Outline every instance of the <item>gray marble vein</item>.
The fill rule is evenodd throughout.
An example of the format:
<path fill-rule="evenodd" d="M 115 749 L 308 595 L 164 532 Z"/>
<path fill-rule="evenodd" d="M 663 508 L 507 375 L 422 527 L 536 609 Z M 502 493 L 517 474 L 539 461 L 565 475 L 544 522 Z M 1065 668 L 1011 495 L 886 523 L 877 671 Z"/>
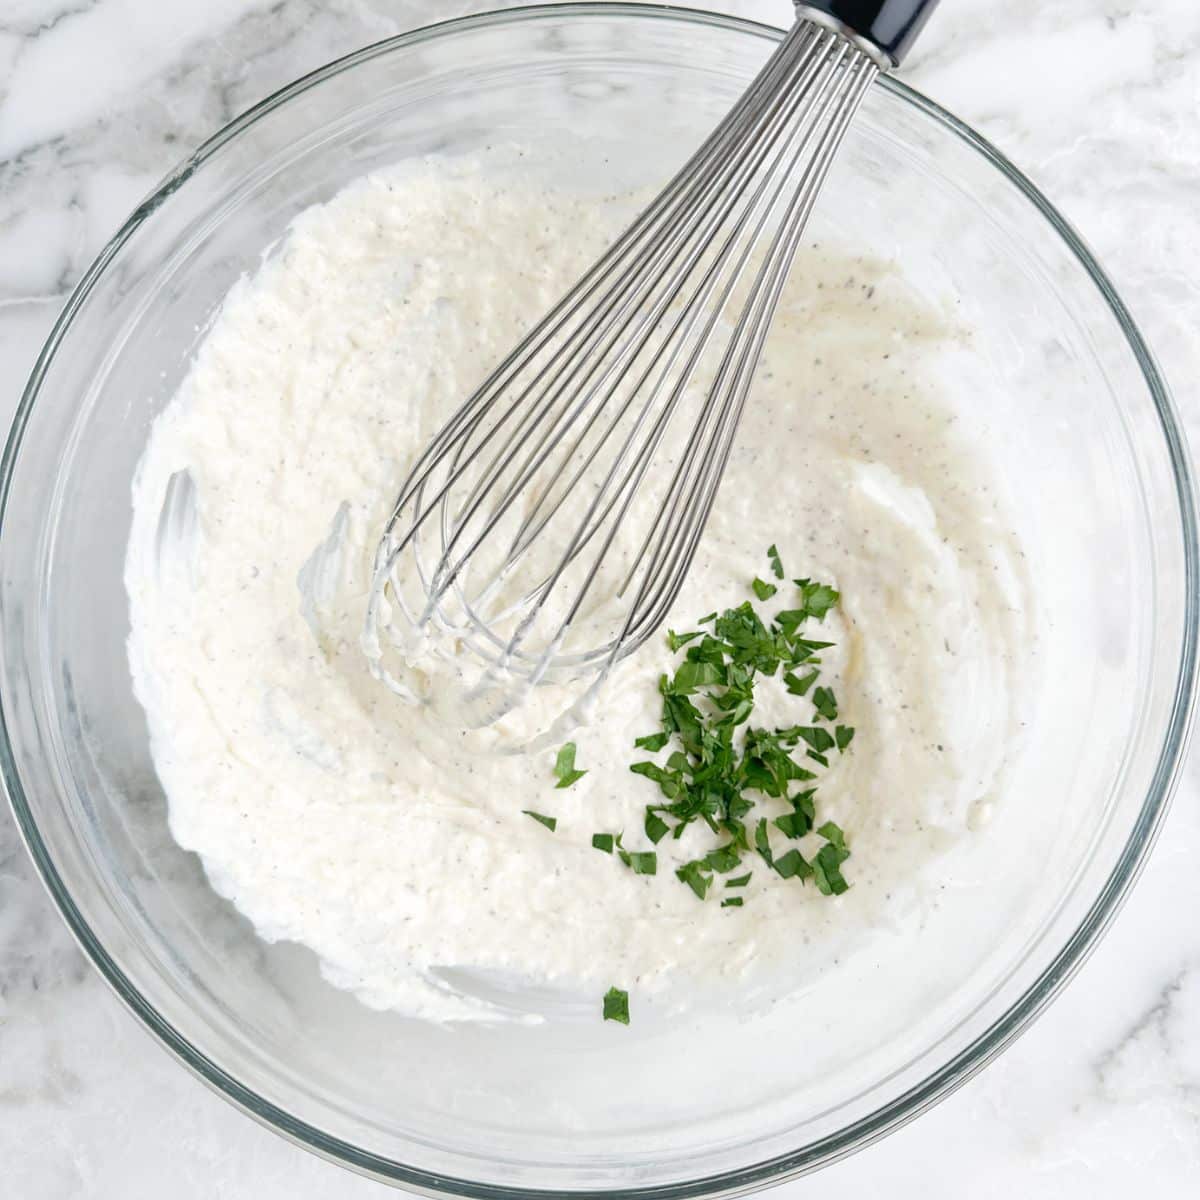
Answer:
<path fill-rule="evenodd" d="M 246 106 L 328 59 L 417 24 L 505 3 L 431 0 L 5 0 L 0 6 L 0 420 L 7 421 L 41 342 L 74 282 L 126 214 L 183 155 Z M 799 1196 L 832 1186 L 841 1196 L 933 1200 L 1098 1200 L 1144 1194 L 1178 1199 L 1200 1195 L 1200 770 L 1193 761 L 1153 859 L 1127 907 L 1088 964 L 1044 1017 L 987 1071 L 923 1119 L 816 1181 L 800 1182 L 777 1193 Z M 1200 6 L 1193 0 L 959 0 L 944 4 L 910 65 L 912 81 L 988 134 L 1050 194 L 1100 254 L 1161 357 L 1194 439 L 1200 431 Z M 0 821 L 0 1196 L 32 1200 L 74 1197 L 277 1198 L 384 1196 L 387 1190 L 319 1161 L 255 1125 L 186 1075 L 119 1005 L 85 962 L 41 889 L 6 810 Z M 788 20 L 788 0 L 709 0 L 710 6 L 778 24 Z"/>

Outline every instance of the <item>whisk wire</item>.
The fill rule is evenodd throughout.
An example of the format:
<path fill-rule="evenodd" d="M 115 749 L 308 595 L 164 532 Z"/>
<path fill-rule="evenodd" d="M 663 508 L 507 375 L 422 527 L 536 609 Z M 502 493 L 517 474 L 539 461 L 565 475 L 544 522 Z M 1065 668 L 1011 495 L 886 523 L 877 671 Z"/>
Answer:
<path fill-rule="evenodd" d="M 687 347 L 691 335 L 720 279 L 720 272 L 737 245 L 739 237 L 771 180 L 769 175 L 762 178 L 752 202 L 737 219 L 720 249 L 708 267 L 695 294 L 682 309 L 662 339 L 662 343 L 622 404 L 605 436 L 610 435 L 657 368 L 660 383 L 651 394 L 651 402 L 643 406 L 643 417 L 651 412 L 653 397 L 668 378 Z M 651 441 L 644 446 L 604 511 L 599 514 L 583 539 L 584 544 L 607 517 L 632 477 L 636 488 L 635 472 L 656 443 L 659 432 L 657 426 Z M 543 515 L 541 521 L 528 536 L 531 541 L 552 517 L 592 463 L 590 458 L 578 465 L 574 477 L 562 488 L 556 505 Z M 712 229 L 721 223 L 725 212 L 714 208 L 696 235 L 702 244 L 701 252 L 693 257 L 675 278 L 686 277 L 694 268 Z M 740 276 L 750 253 L 750 248 L 746 248 L 733 278 L 713 311 L 701 336 L 705 342 L 718 320 L 721 309 Z M 750 177 L 762 166 L 762 159 L 777 139 L 779 130 L 771 128 L 763 139 L 763 154 L 748 167 Z M 642 425 L 640 417 L 639 424 L 630 430 L 616 463 L 622 464 Z M 683 371 L 684 380 L 691 375 L 703 350 L 703 345 L 694 349 Z M 784 116 L 785 121 L 804 97 L 804 86 L 792 94 Z M 527 531 L 545 504 L 544 497 L 522 524 L 522 534 Z M 576 450 L 601 412 L 597 408 L 572 448 Z M 678 384 L 666 406 L 669 411 L 681 388 Z M 811 62 L 805 66 L 810 78 L 815 66 Z M 573 454 L 569 451 L 564 459 L 569 462 Z M 542 497 L 552 494 L 548 486 Z M 679 289 L 671 287 L 672 295 Z M 550 482 L 556 485 L 560 477 Z"/>
<path fill-rule="evenodd" d="M 390 534 L 416 492 L 423 486 L 442 455 L 468 432 L 471 416 L 505 389 L 524 365 L 542 353 L 608 277 L 618 270 L 628 251 L 678 210 L 685 186 L 704 179 L 703 168 L 720 149 L 727 126 L 738 127 L 751 117 L 757 100 L 764 91 L 769 92 L 776 76 L 786 70 L 784 48 L 812 44 L 819 32 L 815 26 L 800 24 L 752 84 L 720 127 L 707 139 L 659 195 L 553 309 L 544 321 L 521 340 L 478 390 L 469 397 L 438 432 L 413 465 L 394 506 L 385 533 Z M 625 286 L 635 286 L 636 276 L 625 275 Z M 424 511 L 413 524 L 420 524 L 429 513 Z M 440 503 L 444 493 L 437 494 L 431 504 Z M 514 413 L 519 406 L 515 401 L 507 410 Z M 603 308 L 596 308 L 596 317 L 603 315 Z"/>
<path fill-rule="evenodd" d="M 483 720 L 493 720 L 552 671 L 557 679 L 588 671 L 594 691 L 613 666 L 657 629 L 678 594 L 698 548 L 783 288 L 809 216 L 847 129 L 879 67 L 873 58 L 835 30 L 800 20 L 734 108 L 657 197 L 432 438 L 400 488 L 378 549 L 363 641 L 374 672 L 397 691 L 409 690 L 384 663 L 381 634 L 403 650 L 406 636 L 448 636 L 447 652 L 476 654 L 483 671 L 471 695 L 491 695 Z M 686 405 L 695 411 L 685 437 L 663 450 Z M 584 613 L 597 630 L 582 648 L 570 643 Z M 617 572 L 611 596 L 596 587 L 610 570 Z M 424 532 L 437 531 L 426 556 Z"/>
<path fill-rule="evenodd" d="M 751 258 L 752 253 L 785 189 L 790 185 L 790 176 L 786 173 L 777 177 L 775 187 L 738 265 L 737 272 L 722 296 L 717 312 L 722 311 Z M 685 469 L 704 460 L 698 456 L 699 446 L 708 427 L 707 421 L 701 420 L 694 428 L 668 493 L 668 503 L 680 492 L 680 484 L 685 478 Z M 793 166 L 803 158 L 818 126 L 815 120 L 810 126 L 798 128 L 789 149 Z M 752 311 L 747 307 L 738 326 L 713 387 L 713 396 L 720 395 L 725 384 L 734 349 L 745 325 L 745 317 Z M 663 505 L 658 519 L 649 531 L 641 549 L 630 568 L 623 591 L 639 566 L 646 548 L 659 525 L 674 515 L 673 506 Z M 823 97 L 818 116 L 837 98 L 835 94 L 824 94 L 834 74 L 831 70 L 817 86 Z M 716 322 L 711 322 L 705 334 L 710 335 Z M 801 186 L 807 186 L 810 182 L 806 174 Z M 712 410 L 706 410 L 705 418 Z"/>
<path fill-rule="evenodd" d="M 662 238 L 650 239 L 626 273 L 619 277 L 608 291 L 596 299 L 588 320 L 569 336 L 546 380 L 547 371 L 540 372 L 508 407 L 515 414 L 534 393 L 541 395 L 512 431 L 486 474 L 476 483 L 453 518 L 455 533 L 446 549 L 451 552 L 487 494 L 511 466 L 528 430 L 541 428 L 541 433 L 492 511 L 492 518 L 440 579 L 439 592 L 448 587 L 534 475 L 541 469 L 566 428 L 600 395 L 615 392 L 631 368 L 650 330 L 654 329 L 705 252 L 711 231 L 720 225 L 741 194 L 739 189 L 723 207 L 714 206 L 700 226 L 684 226 Z M 771 130 L 767 138 L 758 137 L 746 145 L 740 158 L 731 159 L 732 169 L 701 172 L 694 181 L 697 192 L 683 194 L 687 204 L 704 206 L 732 185 L 745 184 L 761 166 L 779 131 Z M 818 33 L 802 42 L 807 50 L 820 49 L 835 36 Z M 566 395 L 575 400 L 556 417 L 548 420 L 557 402 Z M 667 272 L 691 245 L 691 253 L 662 287 Z M 710 140 L 716 151 L 724 149 L 726 140 L 720 129 Z M 745 172 L 740 171 L 746 156 L 756 149 L 759 155 Z M 498 426 L 475 447 L 475 454 L 481 453 Z M 607 337 L 607 342 L 597 350 L 592 337 Z M 454 462 L 458 472 L 470 465 L 470 459 Z M 787 96 L 779 96 L 775 106 L 782 107 Z M 626 409 L 637 393 L 636 387 L 630 394 Z M 561 458 L 566 463 L 572 454 L 569 449 Z M 440 495 L 430 503 L 430 510 L 440 502 Z M 657 270 L 646 283 L 646 271 Z M 646 295 L 655 297 L 646 308 Z M 803 89 L 792 105 L 800 103 Z M 590 363 L 582 378 L 579 373 Z"/>
<path fill-rule="evenodd" d="M 751 304 L 743 311 L 721 367 L 718 390 L 732 373 L 734 382 L 725 389 L 710 444 L 716 453 L 703 453 L 696 443 L 706 426 L 698 424 L 674 481 L 669 505 L 662 508 L 637 557 L 628 577 L 633 577 L 654 536 L 659 537 L 652 556 L 664 554 L 664 568 L 660 576 L 646 574 L 642 589 L 630 610 L 630 621 L 647 606 L 641 628 L 632 628 L 628 621 L 621 637 L 636 639 L 653 631 L 661 622 L 693 558 L 733 444 L 733 437 L 792 261 L 818 193 L 839 144 L 877 69 L 868 59 L 856 64 L 840 93 L 829 98 L 838 104 L 838 119 L 825 130 L 783 222 L 773 240 L 753 290 Z M 676 537 L 673 556 L 667 553 L 663 543 L 677 518 L 685 531 Z M 682 470 L 696 464 L 697 485 L 689 491 Z M 657 579 L 659 591 L 647 601 L 645 588 Z M 680 499 L 691 497 L 690 507 L 680 515 Z"/>

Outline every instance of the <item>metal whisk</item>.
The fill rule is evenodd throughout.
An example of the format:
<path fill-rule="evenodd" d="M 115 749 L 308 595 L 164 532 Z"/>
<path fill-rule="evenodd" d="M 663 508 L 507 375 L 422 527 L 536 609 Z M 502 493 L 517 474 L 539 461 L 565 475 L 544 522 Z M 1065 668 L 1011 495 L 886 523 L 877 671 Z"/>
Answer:
<path fill-rule="evenodd" d="M 684 583 L 711 510 L 768 331 L 804 229 L 849 124 L 877 73 L 897 64 L 937 0 L 828 0 L 797 5 L 797 22 L 738 103 L 658 197 L 432 438 L 406 477 L 379 545 L 363 643 L 374 674 L 403 696 L 416 696 L 413 673 L 431 650 L 454 663 L 463 681 L 456 715 L 468 726 L 484 726 L 511 711 L 535 684 L 584 680 L 573 711 L 597 690 L 616 662 L 639 646 L 661 623 Z"/>

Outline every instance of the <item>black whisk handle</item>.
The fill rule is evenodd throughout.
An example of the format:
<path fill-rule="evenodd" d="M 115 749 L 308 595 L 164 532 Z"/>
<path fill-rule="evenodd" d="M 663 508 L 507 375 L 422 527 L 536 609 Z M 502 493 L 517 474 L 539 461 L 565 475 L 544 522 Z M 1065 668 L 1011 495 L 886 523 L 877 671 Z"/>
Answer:
<path fill-rule="evenodd" d="M 894 65 L 898 65 L 910 48 L 939 0 L 797 0 L 797 10 L 802 17 L 808 12 L 827 16 L 875 47 Z"/>

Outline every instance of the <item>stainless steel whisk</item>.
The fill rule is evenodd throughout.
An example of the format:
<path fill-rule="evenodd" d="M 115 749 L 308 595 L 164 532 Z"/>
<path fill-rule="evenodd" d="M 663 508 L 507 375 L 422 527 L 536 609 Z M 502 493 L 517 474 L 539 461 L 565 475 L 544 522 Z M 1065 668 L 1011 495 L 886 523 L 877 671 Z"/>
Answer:
<path fill-rule="evenodd" d="M 430 648 L 457 665 L 463 683 L 455 714 L 467 726 L 484 726 L 509 713 L 537 683 L 586 680 L 571 713 L 598 689 L 616 662 L 636 648 L 659 626 L 682 587 L 713 505 L 767 334 L 808 218 L 852 118 L 877 74 L 897 65 L 938 0 L 820 0 L 797 5 L 797 22 L 738 103 L 657 198 L 434 436 L 407 474 L 379 545 L 363 643 L 374 673 L 398 693 L 416 696 L 412 672 Z"/>

